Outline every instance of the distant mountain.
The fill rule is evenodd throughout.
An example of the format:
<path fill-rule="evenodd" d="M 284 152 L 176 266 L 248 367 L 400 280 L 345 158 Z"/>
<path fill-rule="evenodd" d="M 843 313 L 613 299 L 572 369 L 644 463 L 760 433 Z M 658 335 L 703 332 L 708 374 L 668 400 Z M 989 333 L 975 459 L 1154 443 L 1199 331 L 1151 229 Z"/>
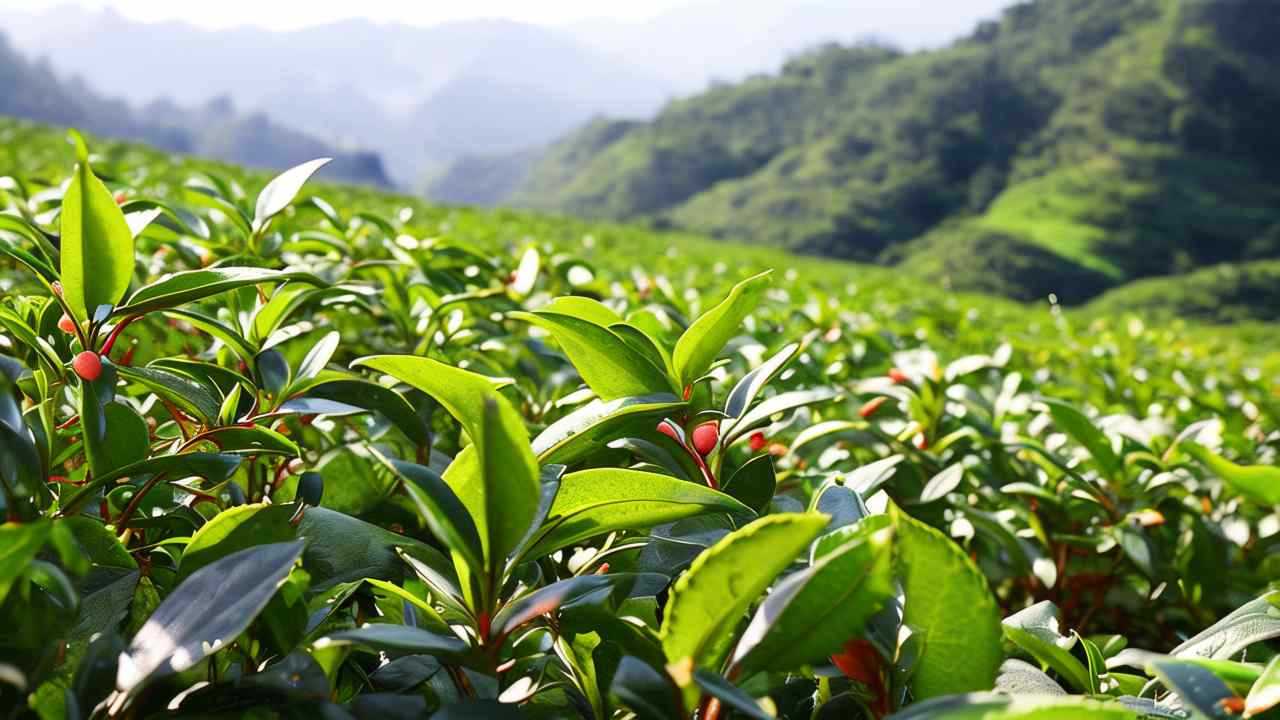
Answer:
<path fill-rule="evenodd" d="M 523 169 L 523 181 L 504 202 L 585 215 L 641 220 L 813 253 L 894 263 L 958 289 L 994 290 L 1024 299 L 1054 291 L 1063 301 L 1079 301 L 1133 278 L 1185 272 L 1215 263 L 1280 257 L 1280 136 L 1273 128 L 1280 111 L 1280 22 L 1272 0 L 1034 0 L 1017 4 L 944 50 L 905 52 L 870 43 L 824 46 L 788 62 L 779 74 L 726 84 L 671 104 L 649 123 L 596 121 L 552 147 Z"/>
<path fill-rule="evenodd" d="M 379 158 L 373 153 L 340 151 L 305 134 L 278 125 L 261 114 L 239 115 L 228 98 L 216 99 L 194 109 L 185 109 L 172 102 L 157 102 L 137 111 L 125 101 L 101 96 L 81 79 L 61 79 L 45 61 L 29 62 L 0 33 L 0 114 L 79 129 L 106 136 L 142 141 L 165 150 L 193 154 L 251 166 L 282 169 L 321 156 L 335 158 L 322 172 L 330 179 L 380 186 L 390 185 Z"/>
<path fill-rule="evenodd" d="M 50 57 L 57 71 L 82 75 L 91 86 L 140 104 L 167 97 L 183 105 L 203 104 L 216 95 L 231 98 L 237 106 L 329 141 L 378 150 L 399 182 L 416 187 L 425 175 L 462 155 L 512 152 L 548 143 L 599 113 L 628 117 L 649 117 L 672 94 L 669 84 L 629 63 L 598 51 L 559 30 L 500 20 L 455 22 L 424 28 L 350 20 L 284 33 L 248 27 L 212 31 L 180 23 L 143 24 L 110 12 L 64 7 L 35 15 L 0 11 L 0 28 L 8 29 L 16 45 L 30 54 Z"/>

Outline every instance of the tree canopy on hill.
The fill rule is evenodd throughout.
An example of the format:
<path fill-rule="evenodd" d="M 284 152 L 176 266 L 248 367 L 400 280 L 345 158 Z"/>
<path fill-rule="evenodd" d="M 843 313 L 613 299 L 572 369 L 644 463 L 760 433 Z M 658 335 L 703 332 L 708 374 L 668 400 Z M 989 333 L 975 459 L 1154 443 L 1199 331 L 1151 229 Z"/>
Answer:
<path fill-rule="evenodd" d="M 881 262 L 911 262 L 918 251 L 932 254 L 913 263 L 940 273 L 956 288 L 990 290 L 990 267 L 1037 267 L 1043 271 L 1000 279 L 1006 293 L 1023 298 L 1055 283 L 1075 289 L 1078 300 L 1133 278 L 1189 271 L 1207 264 L 1270 257 L 1280 253 L 1280 138 L 1267 125 L 1280 113 L 1279 20 L 1268 0 L 1037 0 L 1016 5 L 945 50 L 907 54 L 871 44 L 820 47 L 787 63 L 780 73 L 720 87 L 668 106 L 653 122 L 622 125 L 605 134 L 600 122 L 550 148 L 529 171 L 510 200 L 521 205 L 605 217 L 638 219 L 807 252 Z M 1031 258 L 986 261 L 964 257 L 974 253 L 1034 253 Z"/>

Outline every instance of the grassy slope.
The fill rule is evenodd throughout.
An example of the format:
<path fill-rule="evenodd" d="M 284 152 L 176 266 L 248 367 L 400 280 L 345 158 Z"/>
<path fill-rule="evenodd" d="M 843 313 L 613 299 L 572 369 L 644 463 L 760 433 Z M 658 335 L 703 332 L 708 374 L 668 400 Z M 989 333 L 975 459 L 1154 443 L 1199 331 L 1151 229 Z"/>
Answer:
<path fill-rule="evenodd" d="M 1275 51 L 1253 41 L 1260 16 L 1223 0 L 1188 5 L 1170 0 L 1043 0 L 1017 6 L 966 41 L 940 51 L 903 55 L 875 48 L 826 48 L 794 60 L 777 76 L 759 77 L 674 103 L 652 123 L 630 124 L 603 137 L 598 126 L 557 146 L 536 164 L 516 202 L 602 217 L 643 219 L 748 242 L 906 266 L 953 287 L 1040 298 L 1048 288 L 1075 302 L 1133 278 L 1183 272 L 1211 264 L 1280 254 L 1280 181 L 1273 168 L 1278 155 L 1251 118 L 1273 116 L 1280 103 L 1274 69 Z M 1035 278 L 1015 271 L 994 281 L 986 275 L 998 268 L 1036 268 Z"/>

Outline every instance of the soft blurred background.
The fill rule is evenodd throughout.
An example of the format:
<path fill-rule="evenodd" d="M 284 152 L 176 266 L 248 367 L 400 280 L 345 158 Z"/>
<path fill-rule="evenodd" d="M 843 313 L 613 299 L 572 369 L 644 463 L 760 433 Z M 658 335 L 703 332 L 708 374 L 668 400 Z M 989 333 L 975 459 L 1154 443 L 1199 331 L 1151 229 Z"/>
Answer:
<path fill-rule="evenodd" d="M 1211 319 L 1270 319 L 1277 314 L 1280 243 L 1280 46 L 1280 15 L 1273 0 L 854 0 L 487 0 L 460 2 L 222 0 L 213 4 L 154 0 L 0 0 L 0 112 L 248 165 L 283 168 L 314 156 L 336 155 L 326 178 L 392 188 L 443 203 L 523 207 L 673 228 L 804 252 L 892 265 L 956 288 L 1077 304 L 1121 286 L 1138 299 L 1204 286 L 1214 295 L 1201 310 Z M 1176 286 L 1131 283 L 1152 278 L 1178 278 Z"/>

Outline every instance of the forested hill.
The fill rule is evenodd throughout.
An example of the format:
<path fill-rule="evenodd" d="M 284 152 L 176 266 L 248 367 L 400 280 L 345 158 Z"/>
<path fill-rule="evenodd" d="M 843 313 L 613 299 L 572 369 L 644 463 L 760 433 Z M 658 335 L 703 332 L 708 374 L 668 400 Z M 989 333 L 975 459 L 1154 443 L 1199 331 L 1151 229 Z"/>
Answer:
<path fill-rule="evenodd" d="M 1280 256 L 1280 134 L 1273 130 L 1280 107 L 1280 16 L 1271 0 L 1037 0 L 1015 6 L 946 49 L 909 54 L 878 46 L 823 47 L 789 61 L 780 73 L 720 87 L 670 105 L 651 123 L 596 121 L 541 154 L 506 202 L 591 216 L 638 219 L 807 252 L 899 264 L 952 286 L 1033 298 L 1054 290 L 1066 301 L 1080 300 L 1134 278 L 1184 272 L 1211 264 Z"/>
<path fill-rule="evenodd" d="M 79 79 L 63 80 L 45 61 L 29 61 L 13 48 L 6 36 L 0 32 L 0 114 L 45 123 L 76 128 L 114 138 L 141 141 L 164 150 L 191 154 L 255 167 L 283 169 L 322 155 L 335 158 L 322 172 L 327 178 L 383 187 L 391 186 L 379 155 L 370 152 L 341 151 L 309 135 L 280 125 L 260 113 L 240 114 L 225 97 L 187 110 L 172 102 L 158 101 L 136 110 L 124 101 L 105 97 Z"/>

